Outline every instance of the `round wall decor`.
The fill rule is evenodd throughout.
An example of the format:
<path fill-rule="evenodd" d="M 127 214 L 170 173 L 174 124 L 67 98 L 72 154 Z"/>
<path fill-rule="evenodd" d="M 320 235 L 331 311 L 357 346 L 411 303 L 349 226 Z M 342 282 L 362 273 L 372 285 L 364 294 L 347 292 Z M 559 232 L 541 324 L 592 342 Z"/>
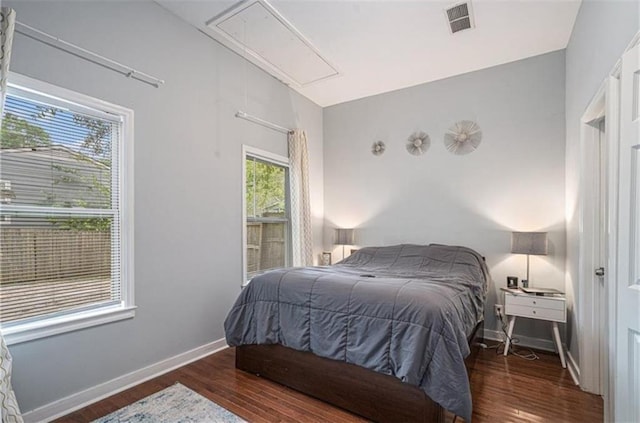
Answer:
<path fill-rule="evenodd" d="M 463 120 L 455 123 L 444 136 L 444 143 L 448 151 L 449 151 L 457 155 L 464 155 L 475 151 L 481 142 L 482 138 L 482 132 L 478 124 L 472 121 Z"/>
<path fill-rule="evenodd" d="M 384 152 L 386 148 L 385 143 L 382 141 L 377 141 L 373 143 L 371 150 L 373 155 L 378 156 L 382 155 Z"/>
<path fill-rule="evenodd" d="M 410 154 L 418 156 L 423 154 L 429 149 L 430 145 L 430 138 L 426 133 L 421 131 L 417 131 L 410 135 L 407 140 L 406 146 L 407 150 Z"/>

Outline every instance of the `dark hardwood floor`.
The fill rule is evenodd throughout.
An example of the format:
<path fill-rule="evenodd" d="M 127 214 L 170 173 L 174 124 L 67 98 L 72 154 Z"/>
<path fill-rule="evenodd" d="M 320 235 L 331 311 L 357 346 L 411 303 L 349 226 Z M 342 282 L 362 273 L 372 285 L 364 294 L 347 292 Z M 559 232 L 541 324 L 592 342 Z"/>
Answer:
<path fill-rule="evenodd" d="M 251 422 L 364 422 L 361 418 L 277 384 L 234 369 L 234 349 L 227 349 L 110 397 L 57 420 L 55 422 L 87 422 L 105 415 L 178 382 L 188 387 Z M 494 422 L 578 422 L 583 423 L 603 421 L 603 400 L 598 396 L 586 393 L 575 386 L 568 371 L 562 368 L 556 354 L 538 353 L 540 360 L 528 361 L 512 355 L 505 357 L 496 354 L 496 349 L 488 349 L 480 352 L 472 378 L 472 391 L 474 407 L 473 423 Z M 453 420 L 453 415 L 447 415 L 447 423 Z"/>

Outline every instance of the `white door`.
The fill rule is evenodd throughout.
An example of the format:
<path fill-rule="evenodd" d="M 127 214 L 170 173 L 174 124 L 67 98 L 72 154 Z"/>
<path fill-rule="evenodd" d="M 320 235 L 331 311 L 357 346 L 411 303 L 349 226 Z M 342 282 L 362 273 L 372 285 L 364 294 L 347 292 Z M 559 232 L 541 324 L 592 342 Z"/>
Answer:
<path fill-rule="evenodd" d="M 636 46 L 623 55 L 620 85 L 620 123 L 618 236 L 617 291 L 616 318 L 616 363 L 614 405 L 616 422 L 640 422 L 640 229 L 640 46 Z"/>

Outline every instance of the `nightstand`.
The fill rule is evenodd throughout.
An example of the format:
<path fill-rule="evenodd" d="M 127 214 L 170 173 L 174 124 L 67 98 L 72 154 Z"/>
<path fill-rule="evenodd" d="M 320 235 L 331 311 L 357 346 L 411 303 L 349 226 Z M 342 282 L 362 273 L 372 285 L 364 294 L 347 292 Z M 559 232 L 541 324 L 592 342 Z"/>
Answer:
<path fill-rule="evenodd" d="M 507 357 L 509 349 L 510 342 L 517 317 L 521 317 L 548 321 L 552 322 L 553 336 L 561 361 L 562 367 L 566 368 L 565 356 L 561 342 L 558 326 L 558 322 L 562 323 L 566 323 L 566 300 L 564 296 L 557 295 L 553 296 L 543 296 L 528 294 L 518 290 L 502 288 L 505 293 L 505 315 L 509 317 L 508 326 L 508 336 L 505 347 L 504 354 Z"/>

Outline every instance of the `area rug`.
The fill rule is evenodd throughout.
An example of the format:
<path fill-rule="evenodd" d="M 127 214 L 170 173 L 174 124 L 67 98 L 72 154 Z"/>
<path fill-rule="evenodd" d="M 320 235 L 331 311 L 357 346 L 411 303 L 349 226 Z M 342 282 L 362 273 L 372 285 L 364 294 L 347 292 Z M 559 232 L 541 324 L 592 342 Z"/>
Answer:
<path fill-rule="evenodd" d="M 176 384 L 99 419 L 93 421 L 93 423 L 214 423 L 245 423 L 247 422 L 224 408 L 180 384 Z"/>

